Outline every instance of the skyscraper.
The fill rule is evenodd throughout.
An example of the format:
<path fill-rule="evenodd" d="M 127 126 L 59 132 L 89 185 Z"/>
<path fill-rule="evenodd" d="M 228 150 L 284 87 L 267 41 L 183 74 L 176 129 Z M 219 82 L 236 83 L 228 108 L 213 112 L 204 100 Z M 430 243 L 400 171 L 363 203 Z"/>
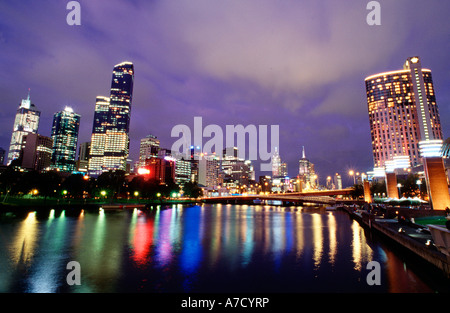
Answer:
<path fill-rule="evenodd" d="M 443 138 L 438 108 L 430 69 L 423 69 L 419 57 L 411 57 L 406 60 L 403 70 L 379 74 L 366 78 L 366 87 L 372 138 L 374 161 L 376 168 L 385 167 L 388 197 L 400 197 L 401 195 L 396 189 L 397 179 L 395 170 L 410 164 L 414 166 L 422 164 L 429 197 L 432 208 L 436 210 L 443 210 L 450 206 L 450 198 L 446 173 L 441 152 Z"/>
<path fill-rule="evenodd" d="M 52 149 L 52 168 L 54 168 L 64 172 L 73 172 L 76 168 L 76 156 L 78 137 L 80 122 L 80 115 L 74 112 L 72 108 L 67 107 L 63 110 L 54 114 L 52 129 L 53 148 Z"/>
<path fill-rule="evenodd" d="M 302 147 L 302 157 L 299 161 L 299 173 L 298 178 L 303 182 L 302 189 L 306 189 L 315 188 L 316 186 L 316 177 L 314 169 L 314 164 L 309 161 L 306 157 L 305 153 L 305 149 L 306 148 Z"/>
<path fill-rule="evenodd" d="M 97 97 L 96 102 L 92 135 L 91 142 L 91 152 L 89 166 L 89 171 L 93 174 L 99 174 L 105 171 L 114 170 L 126 170 L 130 144 L 129 133 L 132 98 L 134 78 L 134 65 L 130 62 L 123 62 L 114 67 L 112 79 L 110 97 Z"/>
<path fill-rule="evenodd" d="M 418 165 L 422 163 L 420 152 L 419 141 L 442 140 L 442 132 L 438 108 L 435 95 L 434 87 L 430 70 L 422 68 L 419 57 L 412 57 L 407 59 L 402 70 L 381 73 L 367 77 L 365 81 L 373 151 L 374 168 L 386 168 L 390 170 Z"/>
<path fill-rule="evenodd" d="M 10 144 L 7 163 L 8 165 L 14 160 L 19 158 L 23 146 L 22 142 L 23 140 L 23 136 L 32 133 L 36 134 L 39 126 L 40 112 L 36 109 L 35 105 L 31 103 L 29 92 L 27 99 L 23 99 L 17 111 L 14 123 L 13 131 Z"/>
<path fill-rule="evenodd" d="M 281 173 L 281 158 L 278 151 L 277 147 L 275 147 L 275 151 L 271 158 L 272 168 L 272 176 L 274 177 L 278 177 L 282 176 Z"/>
<path fill-rule="evenodd" d="M 96 101 L 91 141 L 91 145 L 89 159 L 89 163 L 88 170 L 94 174 L 101 174 L 103 167 L 105 150 L 106 138 L 106 130 L 108 123 L 110 100 L 108 97 L 98 96 L 96 99 Z"/>

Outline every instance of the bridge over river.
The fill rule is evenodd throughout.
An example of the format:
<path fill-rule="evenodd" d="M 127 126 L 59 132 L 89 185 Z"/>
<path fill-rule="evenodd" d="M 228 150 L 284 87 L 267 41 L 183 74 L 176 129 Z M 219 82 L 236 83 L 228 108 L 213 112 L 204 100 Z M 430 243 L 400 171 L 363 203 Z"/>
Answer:
<path fill-rule="evenodd" d="M 335 190 L 329 190 L 305 192 L 282 193 L 272 194 L 253 194 L 235 195 L 227 196 L 207 197 L 201 198 L 202 202 L 207 203 L 241 204 L 268 204 L 276 202 L 282 205 L 302 205 L 306 203 L 333 205 L 344 202 L 335 198 L 337 196 L 349 196 L 353 189 L 348 187 L 347 189 Z"/>

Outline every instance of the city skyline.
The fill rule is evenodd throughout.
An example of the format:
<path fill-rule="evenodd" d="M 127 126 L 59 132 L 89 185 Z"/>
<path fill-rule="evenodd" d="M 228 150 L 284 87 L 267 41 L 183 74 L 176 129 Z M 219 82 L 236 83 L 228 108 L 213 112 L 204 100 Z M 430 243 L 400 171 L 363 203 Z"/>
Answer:
<path fill-rule="evenodd" d="M 177 139 L 169 137 L 171 128 L 178 124 L 192 125 L 193 116 L 202 116 L 207 124 L 280 125 L 280 156 L 287 164 L 292 177 L 298 169 L 301 147 L 305 146 L 323 185 L 325 178 L 339 172 L 344 180 L 348 180 L 347 170 L 368 171 L 373 167 L 373 161 L 364 80 L 369 75 L 394 69 L 409 56 L 420 55 L 424 67 L 431 69 L 445 138 L 448 134 L 450 116 L 449 65 L 446 54 L 449 43 L 445 40 L 449 22 L 445 17 L 449 4 L 433 1 L 383 4 L 382 25 L 371 27 L 365 24 L 365 3 L 350 1 L 344 5 L 325 2 L 281 5 L 265 0 L 256 8 L 252 2 L 215 5 L 200 1 L 175 5 L 159 2 L 152 5 L 139 0 L 130 5 L 118 0 L 104 8 L 99 4 L 81 2 L 82 26 L 64 25 L 67 11 L 57 6 L 37 4 L 25 0 L 25 4 L 1 4 L 0 43 L 3 49 L 2 66 L 13 66 L 18 70 L 6 78 L 1 75 L 5 91 L 1 100 L 0 147 L 8 149 L 14 115 L 20 100 L 25 98 L 27 90 L 31 87 L 31 98 L 41 113 L 39 134 L 50 136 L 52 116 L 56 109 L 68 105 L 83 117 L 80 128 L 79 143 L 89 141 L 96 97 L 108 89 L 108 75 L 112 65 L 128 59 L 138 68 L 130 127 L 130 157 L 135 161 L 139 158 L 139 140 L 152 133 L 161 140 L 161 147 L 168 148 Z M 49 17 L 36 36 L 30 39 L 29 35 L 40 20 L 40 15 Z M 381 49 L 371 49 L 369 43 L 385 47 Z M 29 17 L 26 22 L 14 25 L 25 16 Z M 45 10 L 45 14 L 30 14 Z M 125 18 L 117 20 L 120 13 Z"/>

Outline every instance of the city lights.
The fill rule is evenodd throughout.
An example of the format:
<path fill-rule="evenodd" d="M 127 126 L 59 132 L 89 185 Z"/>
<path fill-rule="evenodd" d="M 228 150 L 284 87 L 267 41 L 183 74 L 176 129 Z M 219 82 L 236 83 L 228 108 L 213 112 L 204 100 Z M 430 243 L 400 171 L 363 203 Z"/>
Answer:
<path fill-rule="evenodd" d="M 324 294 L 318 300 L 339 307 L 328 293 L 375 294 L 366 303 L 379 303 L 387 310 L 396 310 L 377 295 L 384 293 L 417 293 L 444 294 L 449 292 L 450 262 L 450 139 L 444 137 L 449 117 L 450 82 L 448 46 L 449 1 L 418 2 L 382 1 L 351 2 L 277 1 L 166 1 L 111 1 L 106 4 L 66 0 L 66 6 L 46 1 L 3 1 L 0 12 L 2 134 L 0 152 L 0 195 L 1 263 L 0 288 L 1 293 L 140 293 L 144 301 L 123 302 L 129 307 L 142 302 L 148 309 L 168 312 L 227 308 L 249 312 L 260 307 L 275 312 L 310 309 L 299 295 Z M 356 307 L 360 296 L 351 296 L 343 307 Z M 425 304 L 436 310 L 436 300 Z M 421 55 L 407 54 L 411 47 Z M 87 309 L 90 303 L 79 301 Z"/>
<path fill-rule="evenodd" d="M 150 174 L 150 170 L 149 170 L 145 168 L 139 168 L 138 170 L 138 174 L 141 175 L 146 175 Z"/>

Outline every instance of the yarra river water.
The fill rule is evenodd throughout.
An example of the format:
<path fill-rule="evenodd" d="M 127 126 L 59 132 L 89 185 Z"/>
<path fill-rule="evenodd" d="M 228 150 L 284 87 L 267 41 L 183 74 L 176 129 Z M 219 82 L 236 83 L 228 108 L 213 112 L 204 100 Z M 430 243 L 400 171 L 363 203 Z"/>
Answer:
<path fill-rule="evenodd" d="M 0 293 L 73 293 L 146 292 L 181 293 L 198 292 L 217 293 L 221 292 L 320 293 L 326 292 L 353 293 L 390 292 L 421 293 L 448 292 L 448 283 L 426 265 L 406 254 L 391 244 L 366 231 L 344 212 L 308 207 L 286 208 L 270 206 L 226 205 L 215 204 L 199 206 L 174 206 L 165 210 L 155 209 L 150 212 L 134 209 L 118 212 L 96 212 L 85 210 L 78 215 L 70 216 L 64 211 L 51 211 L 44 214 L 31 212 L 22 218 L 3 219 L 0 223 Z M 366 278 L 370 272 L 366 266 L 372 260 L 381 264 L 381 285 L 368 286 Z M 66 278 L 71 271 L 66 267 L 71 260 L 80 264 L 80 285 L 68 285 Z"/>

